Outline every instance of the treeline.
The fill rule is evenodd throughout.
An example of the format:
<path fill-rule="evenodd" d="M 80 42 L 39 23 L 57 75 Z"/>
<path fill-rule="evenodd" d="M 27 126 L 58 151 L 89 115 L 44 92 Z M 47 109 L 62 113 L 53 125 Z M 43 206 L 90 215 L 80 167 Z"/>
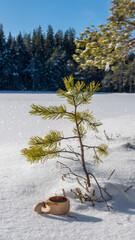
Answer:
<path fill-rule="evenodd" d="M 113 72 L 111 71 L 105 72 L 104 77 L 102 81 L 102 87 L 103 91 L 107 91 L 112 92 L 112 91 L 119 92 L 124 92 L 135 93 L 135 55 L 134 53 L 130 53 L 127 60 L 126 59 L 125 63 L 121 63 Z"/>
<path fill-rule="evenodd" d="M 93 80 L 101 83 L 101 91 L 120 91 L 135 92 L 135 57 L 133 53 L 130 57 L 125 65 L 121 65 L 121 67 L 114 72 L 107 72 L 98 69 L 92 66 L 87 68 L 84 70 L 73 60 L 72 56 L 75 52 L 76 47 L 74 42 L 75 36 L 75 30 L 71 28 L 64 32 L 64 33 L 60 30 L 54 34 L 53 28 L 49 25 L 46 34 L 42 31 L 41 27 L 34 30 L 32 34 L 23 34 L 19 33 L 15 39 L 10 32 L 8 38 L 5 38 L 4 30 L 2 25 L 0 25 L 0 90 L 29 91 L 55 91 L 59 88 L 64 88 L 63 83 L 63 78 L 72 74 L 76 80 L 83 80 L 87 83 Z"/>

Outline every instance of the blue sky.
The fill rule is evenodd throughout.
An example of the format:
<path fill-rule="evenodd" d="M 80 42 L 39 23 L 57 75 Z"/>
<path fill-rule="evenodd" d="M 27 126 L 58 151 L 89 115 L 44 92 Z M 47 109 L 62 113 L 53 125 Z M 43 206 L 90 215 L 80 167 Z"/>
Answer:
<path fill-rule="evenodd" d="M 23 33 L 27 33 L 31 32 L 40 25 L 45 33 L 46 32 L 48 25 L 52 25 L 55 33 L 60 29 L 64 31 L 71 27 L 75 29 L 77 35 L 86 29 L 85 28 L 91 24 L 93 24 L 96 26 L 101 23 L 105 23 L 105 19 L 110 15 L 109 9 L 111 5 L 111 0 L 0 0 L 0 21 L 3 25 L 6 38 L 11 30 L 12 35 L 15 36 L 21 31 Z"/>

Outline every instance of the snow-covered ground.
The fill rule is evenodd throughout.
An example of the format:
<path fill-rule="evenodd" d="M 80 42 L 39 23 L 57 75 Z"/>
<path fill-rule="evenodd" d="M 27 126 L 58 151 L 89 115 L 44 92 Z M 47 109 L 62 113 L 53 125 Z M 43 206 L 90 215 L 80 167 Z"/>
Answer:
<path fill-rule="evenodd" d="M 135 185 L 135 149 L 128 146 L 135 146 L 135 94 L 98 94 L 94 95 L 92 103 L 89 108 L 93 110 L 95 117 L 100 120 L 104 124 L 100 128 L 100 132 L 94 136 L 92 132 L 88 132 L 88 142 L 91 144 L 99 143 L 99 138 L 109 146 L 109 155 L 102 160 L 104 162 L 95 167 L 89 159 L 89 155 L 86 154 L 91 171 L 94 173 L 100 183 L 105 185 L 113 198 L 107 203 L 113 207 L 113 211 L 108 211 L 104 202 L 95 203 L 95 207 L 92 207 L 90 203 L 81 203 L 71 195 L 70 188 L 76 186 L 76 182 L 66 181 L 61 180 L 61 170 L 56 167 L 56 160 L 52 159 L 47 161 L 43 166 L 41 163 L 35 164 L 29 164 L 26 160 L 20 153 L 21 148 L 27 147 L 30 136 L 42 136 L 47 133 L 50 129 L 56 129 L 63 130 L 67 136 L 71 133 L 72 126 L 69 121 L 59 120 L 53 121 L 49 120 L 45 121 L 39 117 L 31 116 L 29 113 L 31 103 L 45 105 L 53 105 L 65 103 L 64 99 L 60 99 L 54 94 L 15 94 L 1 93 L 0 96 L 0 240 L 64 240 L 68 239 L 93 240 L 133 240 L 135 237 L 135 189 L 133 186 L 129 191 L 125 192 L 128 186 Z M 62 188 L 64 188 L 71 201 L 70 215 L 77 217 L 75 218 L 67 216 L 41 215 L 37 214 L 31 209 L 36 202 L 45 200 L 51 196 L 62 194 Z M 81 171 L 76 163 L 72 162 L 72 167 L 77 171 Z M 115 171 L 110 180 L 106 180 L 114 169 Z M 107 140 L 105 133 L 112 139 Z M 69 142 L 75 147 L 76 142 Z"/>

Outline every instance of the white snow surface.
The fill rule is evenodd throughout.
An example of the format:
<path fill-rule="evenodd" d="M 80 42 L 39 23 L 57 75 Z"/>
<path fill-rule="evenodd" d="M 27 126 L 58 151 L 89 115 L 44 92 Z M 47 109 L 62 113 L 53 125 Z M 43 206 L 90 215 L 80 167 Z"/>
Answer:
<path fill-rule="evenodd" d="M 66 120 L 44 120 L 39 117 L 30 115 L 29 112 L 31 103 L 47 106 L 52 105 L 66 104 L 66 101 L 57 97 L 56 94 L 37 94 L 1 93 L 0 96 L 0 240 L 65 240 L 69 239 L 92 240 L 131 240 L 135 239 L 135 174 L 135 149 L 127 148 L 127 142 L 135 146 L 135 94 L 95 94 L 89 107 L 93 112 L 94 116 L 104 124 L 100 128 L 100 132 L 95 136 L 92 132 L 88 132 L 88 137 L 86 142 L 91 145 L 99 144 L 101 142 L 106 143 L 109 148 L 109 155 L 101 159 L 104 161 L 97 166 L 94 165 L 90 155 L 86 153 L 87 166 L 96 177 L 101 185 L 105 186 L 112 197 L 107 203 L 114 208 L 109 212 L 104 202 L 96 202 L 93 208 L 89 202 L 81 204 L 70 192 L 70 189 L 78 186 L 75 181 L 68 180 L 63 182 L 61 176 L 63 170 L 56 168 L 56 159 L 51 159 L 44 163 L 31 164 L 27 162 L 20 152 L 21 149 L 28 146 L 28 141 L 31 136 L 44 136 L 51 129 L 62 130 L 68 137 L 72 129 L 72 125 L 70 121 Z M 71 202 L 70 215 L 75 217 L 47 215 L 48 214 L 39 215 L 32 210 L 33 205 L 37 202 L 43 201 L 56 194 L 61 196 L 63 187 Z M 79 173 L 82 171 L 78 163 L 60 159 Z M 114 169 L 115 171 L 110 180 L 106 180 Z M 75 148 L 77 143 L 70 141 L 70 144 Z M 125 192 L 128 186 L 133 186 L 129 191 Z M 108 141 L 104 133 L 111 139 Z M 99 138 L 103 139 L 100 142 Z"/>

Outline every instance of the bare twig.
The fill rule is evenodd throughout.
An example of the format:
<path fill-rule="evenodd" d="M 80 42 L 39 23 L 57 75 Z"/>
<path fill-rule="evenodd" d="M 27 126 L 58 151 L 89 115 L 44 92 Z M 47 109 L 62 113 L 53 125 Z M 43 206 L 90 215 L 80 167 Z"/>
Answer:
<path fill-rule="evenodd" d="M 77 181 L 80 186 L 88 192 L 89 192 L 86 181 L 85 184 L 85 186 L 81 183 L 79 179 L 77 177 Z"/>
<path fill-rule="evenodd" d="M 73 136 L 71 137 L 61 137 L 60 140 L 64 140 L 75 139 L 79 137 L 77 136 Z"/>
<path fill-rule="evenodd" d="M 112 197 L 106 190 L 106 188 L 102 188 L 101 186 L 101 189 L 111 198 Z"/>
<path fill-rule="evenodd" d="M 83 202 L 83 196 L 80 196 L 79 192 L 78 191 L 79 188 L 74 189 L 76 190 L 76 192 L 72 189 L 69 190 L 74 193 L 74 194 L 81 202 L 82 204 Z"/>
<path fill-rule="evenodd" d="M 69 149 L 72 153 L 74 153 L 78 160 L 79 161 L 80 160 L 78 156 L 74 150 L 74 149 L 71 145 L 67 145 Z"/>
<path fill-rule="evenodd" d="M 127 188 L 124 192 L 126 192 L 132 188 L 134 186 L 132 185 L 128 187 Z"/>
<path fill-rule="evenodd" d="M 63 195 L 65 197 L 66 197 L 66 193 L 64 189 L 62 189 Z"/>
<path fill-rule="evenodd" d="M 109 180 L 112 176 L 114 174 L 115 170 L 114 169 L 110 175 L 107 180 Z"/>
<path fill-rule="evenodd" d="M 105 136 L 108 141 L 113 140 L 111 136 L 111 139 L 107 134 L 105 130 L 104 131 Z"/>
<path fill-rule="evenodd" d="M 58 155 L 62 158 L 66 159 L 70 160 L 69 159 L 73 161 L 80 161 L 78 159 L 70 158 L 72 157 L 67 157 L 60 155 Z"/>
<path fill-rule="evenodd" d="M 67 151 L 66 149 L 62 151 L 63 150 L 60 150 L 56 151 L 59 153 L 66 153 L 75 154 L 77 156 L 81 156 L 81 154 L 77 152 Z"/>
<path fill-rule="evenodd" d="M 97 146 L 93 146 L 83 145 L 83 147 L 90 149 L 97 149 L 102 150 L 102 148 Z"/>
<path fill-rule="evenodd" d="M 67 145 L 70 151 L 74 152 L 74 148 L 70 145 Z"/>
<path fill-rule="evenodd" d="M 62 166 L 64 167 L 62 168 L 67 168 L 69 170 L 70 174 L 71 174 L 77 177 L 77 178 L 81 178 L 85 180 L 86 180 L 84 177 L 74 173 L 67 165 L 59 161 L 56 162 L 58 163 Z"/>
<path fill-rule="evenodd" d="M 86 201 L 86 196 L 91 203 L 93 207 L 95 206 L 94 201 L 88 194 L 85 194 L 85 199 Z"/>
<path fill-rule="evenodd" d="M 95 136 L 96 138 L 100 140 L 103 140 L 101 138 L 96 135 Z"/>
<path fill-rule="evenodd" d="M 105 203 L 109 211 L 111 211 L 109 210 L 113 208 L 109 205 L 108 204 L 106 200 L 103 195 L 102 190 L 105 190 L 101 188 L 97 180 L 93 174 L 91 173 L 87 173 L 93 177 L 99 189 L 101 196 Z"/>

